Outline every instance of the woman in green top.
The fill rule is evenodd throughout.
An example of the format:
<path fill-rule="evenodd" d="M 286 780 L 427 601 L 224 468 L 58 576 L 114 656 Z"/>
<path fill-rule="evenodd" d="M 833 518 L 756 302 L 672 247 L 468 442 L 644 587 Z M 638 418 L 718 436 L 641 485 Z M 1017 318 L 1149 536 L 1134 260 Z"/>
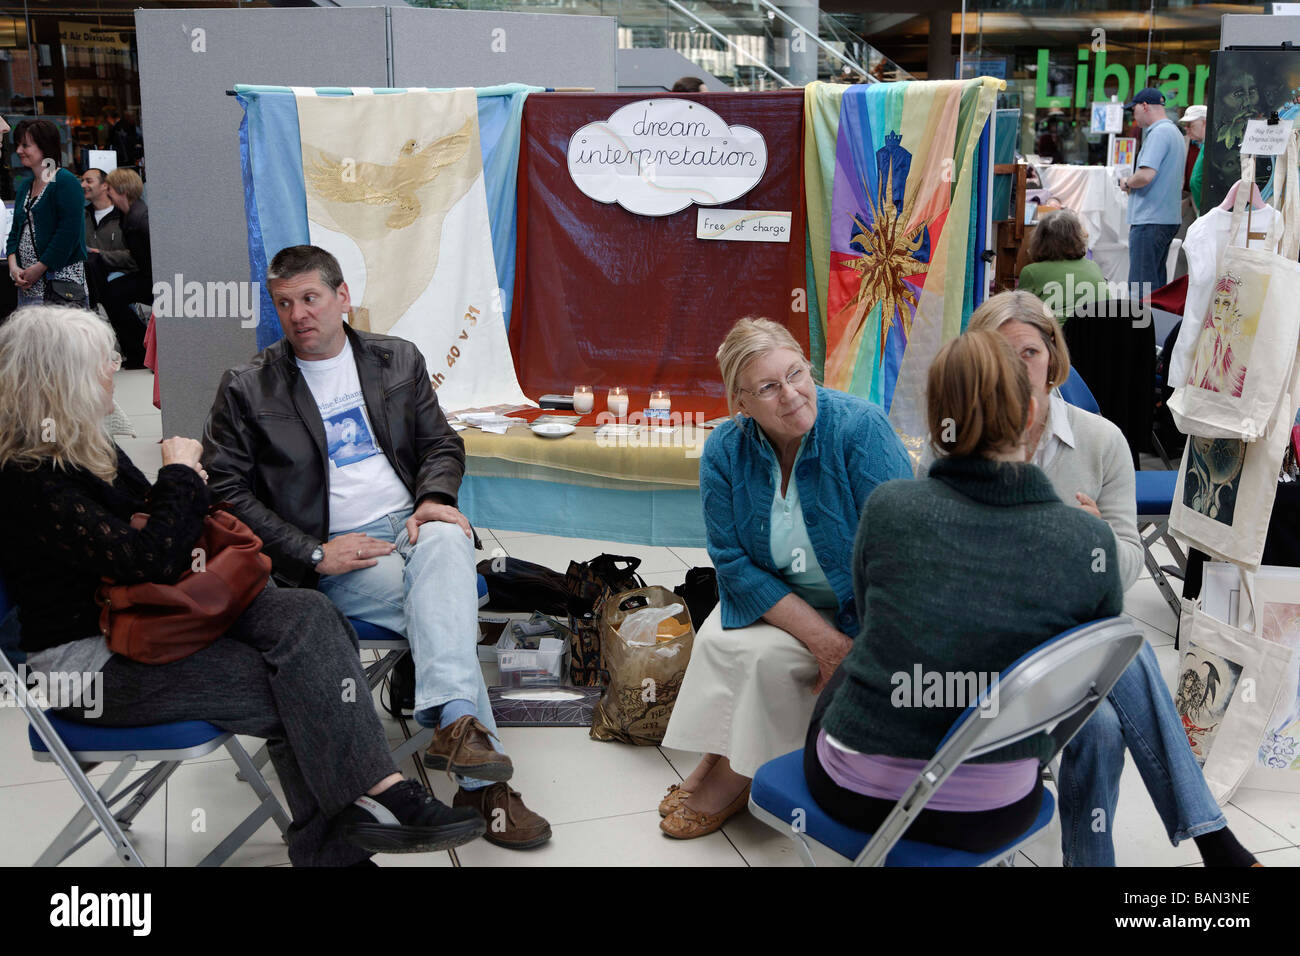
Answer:
<path fill-rule="evenodd" d="M 1059 320 L 1064 321 L 1081 310 L 1087 311 L 1092 305 L 1108 300 L 1108 288 L 1104 277 L 1096 263 L 1087 258 L 1087 232 L 1077 214 L 1067 208 L 1047 213 L 1039 222 L 1031 238 L 1028 253 L 1029 263 L 1020 272 L 1018 289 L 1030 292 L 1047 303 Z"/>
<path fill-rule="evenodd" d="M 32 178 L 19 183 L 6 251 L 10 275 L 18 289 L 18 306 L 34 305 L 46 300 L 64 305 L 84 305 L 88 298 L 84 267 L 86 258 L 84 196 L 78 176 L 58 166 L 61 149 L 61 138 L 57 126 L 47 119 L 24 119 L 14 128 L 14 141 L 20 162 L 33 173 Z"/>

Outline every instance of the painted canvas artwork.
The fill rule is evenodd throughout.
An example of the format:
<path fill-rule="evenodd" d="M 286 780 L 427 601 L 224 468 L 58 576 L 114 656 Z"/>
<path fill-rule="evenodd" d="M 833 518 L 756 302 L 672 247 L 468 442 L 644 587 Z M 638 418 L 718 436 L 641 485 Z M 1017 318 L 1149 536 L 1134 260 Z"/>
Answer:
<path fill-rule="evenodd" d="M 1189 441 L 1183 485 L 1183 505 L 1225 525 L 1232 526 L 1246 452 L 1246 443 L 1235 439 L 1214 439 L 1191 437 Z"/>
<path fill-rule="evenodd" d="M 1202 211 L 1222 202 L 1231 186 L 1240 178 L 1240 148 L 1248 119 L 1268 119 L 1271 112 L 1277 111 L 1281 119 L 1300 119 L 1300 52 L 1279 51 L 1219 51 L 1211 54 L 1211 86 L 1203 167 L 1204 187 Z M 1274 162 L 1271 157 L 1258 157 L 1255 176 L 1267 200 L 1271 195 Z"/>
<path fill-rule="evenodd" d="M 1175 702 L 1192 750 L 1198 762 L 1203 765 L 1209 754 L 1243 669 L 1241 665 L 1219 655 L 1206 651 L 1195 645 L 1189 645 L 1189 649 L 1182 658 Z"/>
<path fill-rule="evenodd" d="M 1250 355 L 1259 323 L 1260 313 L 1269 284 L 1266 276 L 1258 275 L 1251 283 L 1244 283 L 1241 276 L 1227 271 L 1218 278 L 1214 290 L 1211 309 L 1204 319 L 1193 366 L 1188 381 L 1191 386 L 1218 393 L 1228 393 L 1235 397 L 1242 396 Z"/>
<path fill-rule="evenodd" d="M 1300 770 L 1300 687 L 1280 720 L 1272 720 L 1260 745 L 1258 756 L 1259 765 L 1271 770 Z M 1300 654 L 1300 603 L 1264 603 L 1262 611 L 1262 637 L 1291 648 Z"/>

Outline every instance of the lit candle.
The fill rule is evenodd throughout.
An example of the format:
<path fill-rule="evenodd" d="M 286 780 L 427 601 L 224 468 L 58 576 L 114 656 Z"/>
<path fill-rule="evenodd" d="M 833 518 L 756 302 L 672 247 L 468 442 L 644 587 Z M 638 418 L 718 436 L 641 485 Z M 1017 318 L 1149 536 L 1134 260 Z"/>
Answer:
<path fill-rule="evenodd" d="M 607 410 L 619 418 L 625 418 L 627 414 L 629 405 L 629 398 L 625 387 L 612 387 L 609 391 L 607 399 Z"/>
<path fill-rule="evenodd" d="M 584 415 L 590 413 L 594 406 L 594 392 L 592 386 L 578 386 L 574 388 L 573 399 L 574 411 Z"/>
<path fill-rule="evenodd" d="M 649 408 L 653 410 L 660 409 L 667 411 L 671 409 L 671 403 L 669 393 L 665 390 L 660 389 L 652 391 L 650 397 Z"/>

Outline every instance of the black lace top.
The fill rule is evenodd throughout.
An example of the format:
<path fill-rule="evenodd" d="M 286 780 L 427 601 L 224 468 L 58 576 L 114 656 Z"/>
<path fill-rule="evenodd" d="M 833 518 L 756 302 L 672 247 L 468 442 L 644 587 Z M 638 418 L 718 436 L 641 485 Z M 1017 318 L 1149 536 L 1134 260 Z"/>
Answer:
<path fill-rule="evenodd" d="M 191 565 L 191 550 L 199 538 L 210 501 L 208 488 L 194 470 L 184 465 L 164 465 L 153 488 L 119 447 L 117 480 L 110 484 L 84 470 L 61 471 L 48 464 L 29 471 L 11 465 L 0 470 L 0 498 L 9 521 L 0 551 L 0 569 L 12 600 L 19 606 L 22 649 L 30 654 L 100 633 L 95 593 L 104 578 L 123 584 L 151 581 L 172 584 Z M 151 514 L 147 524 L 139 530 L 130 527 L 130 517 L 138 511 Z"/>

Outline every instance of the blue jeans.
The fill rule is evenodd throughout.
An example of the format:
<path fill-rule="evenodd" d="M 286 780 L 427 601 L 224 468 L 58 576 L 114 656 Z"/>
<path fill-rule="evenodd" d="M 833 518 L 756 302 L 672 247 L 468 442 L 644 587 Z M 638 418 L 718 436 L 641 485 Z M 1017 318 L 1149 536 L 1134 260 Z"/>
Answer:
<path fill-rule="evenodd" d="M 1130 226 L 1129 239 L 1129 281 L 1131 290 L 1136 286 L 1133 296 L 1134 300 L 1149 294 L 1167 283 L 1166 260 L 1171 243 L 1179 228 L 1179 224 L 1142 224 Z"/>
<path fill-rule="evenodd" d="M 478 627 L 477 622 L 478 594 L 472 544 L 458 525 L 438 521 L 421 524 L 413 546 L 403 525 L 412 511 L 394 512 L 352 531 L 397 544 L 397 551 L 377 558 L 375 566 L 321 578 L 318 586 L 344 614 L 407 636 L 416 673 L 415 710 L 419 712 L 458 699 L 473 702 L 478 720 L 495 736 L 497 731 L 477 654 Z M 457 777 L 465 790 L 488 786 L 487 782 Z M 492 745 L 500 752 L 500 745 L 494 736 Z"/>
<path fill-rule="evenodd" d="M 1063 752 L 1058 783 L 1064 866 L 1115 866 L 1113 829 L 1126 745 L 1131 753 L 1148 792 L 1164 824 L 1172 844 L 1223 828 L 1227 821 L 1207 787 L 1150 645 L 1145 643 L 1136 658 Z"/>

